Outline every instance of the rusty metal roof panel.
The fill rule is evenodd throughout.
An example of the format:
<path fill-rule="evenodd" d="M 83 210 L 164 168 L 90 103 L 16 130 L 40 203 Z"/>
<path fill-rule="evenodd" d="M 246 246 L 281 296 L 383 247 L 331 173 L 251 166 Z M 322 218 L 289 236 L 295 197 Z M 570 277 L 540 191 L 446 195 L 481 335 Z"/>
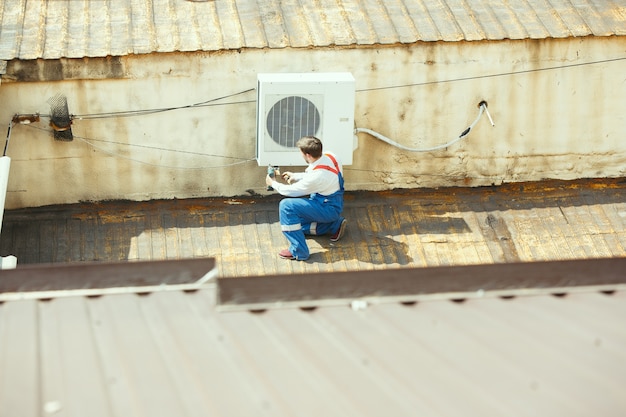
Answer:
<path fill-rule="evenodd" d="M 413 7 L 409 7 L 406 3 L 401 0 L 390 0 L 385 2 L 383 7 L 389 15 L 391 20 L 391 24 L 397 33 L 398 42 L 405 43 L 411 43 L 415 39 L 420 37 L 420 30 L 416 25 L 416 23 L 412 15 L 412 11 Z"/>
<path fill-rule="evenodd" d="M 451 41 L 458 41 L 463 40 L 463 34 L 462 29 L 454 18 L 453 14 L 445 0 L 437 0 L 432 2 L 428 1 L 423 2 L 425 9 L 436 28 L 438 33 L 438 40 Z"/>
<path fill-rule="evenodd" d="M 22 34 L 24 27 L 23 23 L 24 15 L 22 11 L 23 7 L 23 2 L 16 2 L 16 4 L 7 5 L 5 2 L 0 3 L 0 52 L 1 50 L 0 59 L 8 59 L 2 57 L 17 57 L 19 53 L 19 49 L 22 38 Z"/>
<path fill-rule="evenodd" d="M 363 22 L 360 26 L 368 29 L 359 31 L 355 30 L 359 39 L 363 39 L 369 37 L 376 39 L 375 43 L 384 44 L 392 44 L 400 42 L 411 42 L 416 38 L 417 34 L 414 26 L 409 19 L 406 7 L 402 2 L 392 0 L 384 2 L 374 1 L 366 1 L 362 3 L 363 13 L 348 13 L 349 17 L 360 14 Z M 353 23 L 352 28 L 357 28 Z"/>
<path fill-rule="evenodd" d="M 626 34 L 626 5 L 606 0 L 577 0 L 572 2 L 561 0 L 490 1 L 482 0 L 291 0 L 279 2 L 268 0 L 199 1 L 171 0 L 54 1 L 46 2 L 15 0 L 0 4 L 0 59 L 72 58 L 182 51 L 211 51 L 224 49 L 347 46 L 443 41 L 560 38 L 575 36 L 609 36 Z"/>
<path fill-rule="evenodd" d="M 559 297 L 551 295 L 472 299 L 464 302 L 426 301 L 411 305 L 384 302 L 360 310 L 345 306 L 321 307 L 313 310 L 279 309 L 263 312 L 216 312 L 213 288 L 193 292 L 165 291 L 144 295 L 128 294 L 7 301 L 0 304 L 0 415 L 120 416 L 215 416 L 271 414 L 277 416 L 413 416 L 417 414 L 460 416 L 621 416 L 626 405 L 623 389 L 626 384 L 626 332 L 622 323 L 626 313 L 626 292 L 581 292 Z"/>
<path fill-rule="evenodd" d="M 565 24 L 562 17 L 564 13 L 571 12 L 571 7 L 560 11 L 555 7 L 559 7 L 559 0 L 552 0 L 548 1 L 540 0 L 528 0 L 531 9 L 526 12 L 536 16 L 536 23 L 534 19 L 522 20 L 527 26 L 531 38 L 544 38 L 548 37 L 557 38 L 564 38 L 572 35 L 569 29 Z"/>
<path fill-rule="evenodd" d="M 485 24 L 488 25 L 488 14 L 480 13 L 481 9 L 474 9 L 467 0 L 446 0 L 445 3 L 447 8 L 450 10 L 451 16 L 447 19 L 457 23 L 462 33 L 462 40 L 473 41 L 482 40 L 486 39 L 486 35 L 481 25 L 483 19 L 485 20 Z"/>
<path fill-rule="evenodd" d="M 281 13 L 274 13 L 274 11 L 270 6 L 270 11 L 266 11 L 265 13 L 273 16 L 277 23 L 280 23 L 283 32 L 280 37 L 280 43 L 281 47 L 291 46 L 296 48 L 305 47 L 311 44 L 311 35 L 308 26 L 299 22 L 304 22 L 304 9 L 298 4 L 294 2 L 282 2 Z"/>
<path fill-rule="evenodd" d="M 501 7 L 493 8 L 490 1 L 480 0 L 471 2 L 471 13 L 479 17 L 474 20 L 474 25 L 480 28 L 482 39 L 494 39 L 515 38 L 519 39 L 525 37 L 519 33 L 515 33 L 516 26 L 508 27 L 509 23 L 504 23 L 502 19 L 510 19 L 510 16 L 500 16 L 497 12 L 504 9 Z"/>
<path fill-rule="evenodd" d="M 561 31 L 567 30 L 573 36 L 585 36 L 590 33 L 599 36 L 607 36 L 607 31 L 605 28 L 605 23 L 598 17 L 593 4 L 577 2 L 578 1 L 550 0 L 558 5 L 559 9 L 564 10 L 560 14 L 562 25 Z M 587 24 L 586 21 L 591 21 L 592 24 Z M 564 7 L 567 5 L 572 5 L 569 7 Z"/>

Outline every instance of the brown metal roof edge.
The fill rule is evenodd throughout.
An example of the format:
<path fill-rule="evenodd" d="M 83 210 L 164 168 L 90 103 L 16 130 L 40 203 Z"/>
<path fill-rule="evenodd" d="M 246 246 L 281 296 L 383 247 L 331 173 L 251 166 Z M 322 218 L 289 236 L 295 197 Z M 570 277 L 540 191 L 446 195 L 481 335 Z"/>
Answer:
<path fill-rule="evenodd" d="M 196 258 L 194 259 L 146 261 L 114 262 L 91 262 L 68 264 L 44 264 L 19 266 L 15 269 L 0 271 L 0 299 L 8 294 L 39 293 L 45 293 L 49 296 L 61 291 L 74 291 L 81 290 L 86 294 L 93 294 L 102 293 L 104 289 L 125 288 L 125 293 L 134 288 L 138 291 L 145 292 L 150 288 L 154 289 L 165 286 L 185 286 L 198 287 L 217 275 L 215 258 Z"/>
<path fill-rule="evenodd" d="M 13 301 L 28 300 L 43 300 L 45 301 L 55 299 L 73 297 L 82 297 L 95 298 L 108 295 L 133 294 L 140 296 L 161 292 L 172 292 L 176 291 L 193 292 L 210 286 L 215 284 L 199 283 L 192 283 L 190 284 L 174 284 L 152 285 L 85 289 L 75 289 L 25 292 L 12 292 L 0 293 L 0 303 Z"/>
<path fill-rule="evenodd" d="M 255 310 L 271 308 L 296 307 L 304 308 L 335 304 L 358 302 L 401 301 L 408 302 L 432 298 L 458 298 L 481 297 L 487 294 L 494 296 L 521 295 L 544 293 L 560 293 L 576 291 L 609 291 L 626 288 L 626 258 L 599 258 L 557 261 L 525 262 L 480 265 L 448 266 L 325 273 L 234 278 L 217 278 L 217 307 L 219 311 L 240 310 Z"/>
<path fill-rule="evenodd" d="M 495 298 L 510 299 L 529 296 L 552 295 L 558 297 L 579 293 L 597 293 L 612 294 L 619 291 L 626 291 L 626 284 L 612 284 L 608 285 L 565 287 L 555 287 L 520 289 L 496 290 L 469 292 L 458 292 L 423 294 L 392 296 L 376 296 L 372 297 L 325 299 L 305 301 L 301 300 L 278 302 L 264 302 L 245 304 L 216 304 L 216 311 L 222 313 L 248 311 L 255 313 L 262 313 L 268 310 L 281 309 L 300 309 L 306 311 L 312 311 L 318 308 L 346 306 L 354 310 L 361 310 L 379 304 L 397 303 L 410 305 L 421 302 L 449 300 L 455 302 L 465 302 L 466 300 Z"/>

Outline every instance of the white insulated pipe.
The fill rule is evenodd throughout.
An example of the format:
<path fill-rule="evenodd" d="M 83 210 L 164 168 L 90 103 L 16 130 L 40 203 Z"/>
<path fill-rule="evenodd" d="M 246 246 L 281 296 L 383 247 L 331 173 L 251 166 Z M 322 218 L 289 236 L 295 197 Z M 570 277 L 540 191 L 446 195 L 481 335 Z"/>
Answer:
<path fill-rule="evenodd" d="M 6 156 L 2 156 L 0 159 L 0 231 L 1 233 L 2 222 L 4 211 L 6 196 L 8 181 L 10 165 L 10 158 Z M 13 256 L 8 256 L 6 257 L 0 257 L 0 269 L 12 269 L 16 267 L 17 259 Z"/>
<path fill-rule="evenodd" d="M 3 215 L 4 211 L 7 189 L 9 173 L 11 159 L 7 156 L 2 156 L 0 159 L 0 231 L 1 233 Z"/>

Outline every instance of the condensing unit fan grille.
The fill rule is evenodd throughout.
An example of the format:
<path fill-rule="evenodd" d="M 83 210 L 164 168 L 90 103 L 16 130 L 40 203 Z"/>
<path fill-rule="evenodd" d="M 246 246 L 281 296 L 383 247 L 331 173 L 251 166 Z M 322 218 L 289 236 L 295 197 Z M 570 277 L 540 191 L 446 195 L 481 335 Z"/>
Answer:
<path fill-rule="evenodd" d="M 299 96 L 290 96 L 282 99 L 275 103 L 271 108 L 267 116 L 266 123 L 267 132 L 273 141 L 279 145 L 286 147 L 295 147 L 298 140 L 304 136 L 316 135 L 319 129 L 321 121 L 320 114 L 318 110 L 314 104 L 306 98 Z"/>

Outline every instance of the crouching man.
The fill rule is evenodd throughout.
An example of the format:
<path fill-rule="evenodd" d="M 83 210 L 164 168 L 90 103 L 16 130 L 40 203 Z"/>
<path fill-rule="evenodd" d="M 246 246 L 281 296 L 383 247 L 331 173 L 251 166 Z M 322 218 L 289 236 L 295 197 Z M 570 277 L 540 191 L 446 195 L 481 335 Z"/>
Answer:
<path fill-rule="evenodd" d="M 284 259 L 297 260 L 305 260 L 309 258 L 310 254 L 304 235 L 318 235 L 331 234 L 330 240 L 336 242 L 343 236 L 346 226 L 346 220 L 341 215 L 343 208 L 344 183 L 341 163 L 335 155 L 329 152 L 323 153 L 323 144 L 318 138 L 311 136 L 304 136 L 296 144 L 308 166 L 304 172 L 300 173 L 285 172 L 281 176 L 286 183 L 282 183 L 267 175 L 266 184 L 272 187 L 283 196 L 289 197 L 282 200 L 279 205 L 279 216 L 281 229 L 289 243 L 289 247 L 280 251 L 279 256 Z"/>

